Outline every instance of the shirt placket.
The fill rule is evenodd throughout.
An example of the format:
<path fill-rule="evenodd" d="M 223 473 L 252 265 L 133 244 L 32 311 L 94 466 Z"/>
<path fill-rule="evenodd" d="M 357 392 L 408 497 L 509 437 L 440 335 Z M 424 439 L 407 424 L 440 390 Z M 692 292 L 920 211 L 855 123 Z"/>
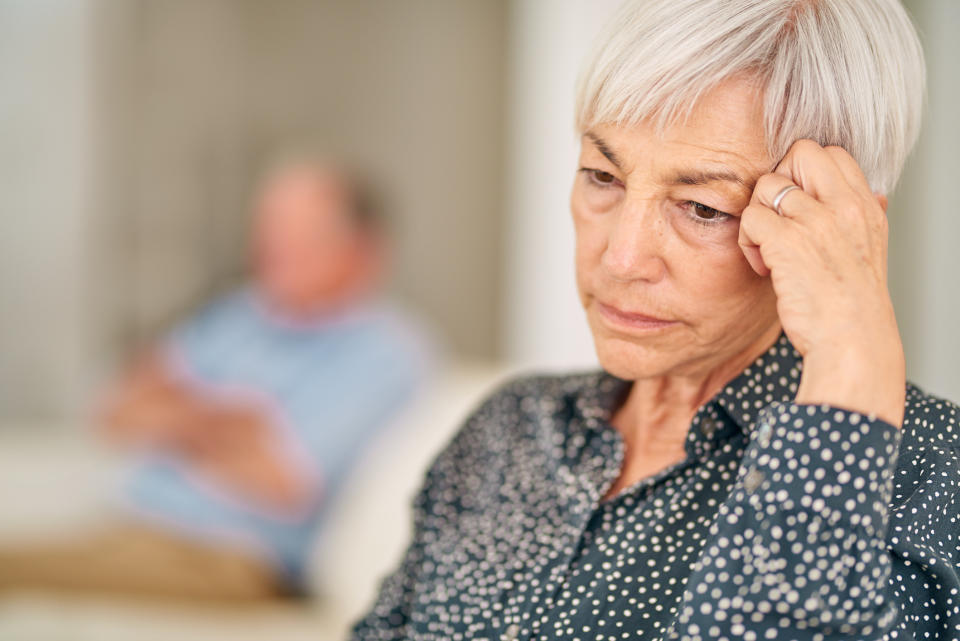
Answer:
<path fill-rule="evenodd" d="M 608 459 L 611 464 L 594 474 L 581 479 L 581 487 L 592 496 L 589 507 L 580 512 L 576 528 L 569 535 L 575 539 L 570 547 L 571 551 L 561 562 L 554 567 L 555 572 L 550 576 L 552 589 L 539 600 L 528 602 L 526 612 L 530 626 L 517 625 L 507 626 L 501 637 L 501 641 L 524 641 L 528 639 L 547 638 L 539 627 L 539 617 L 535 615 L 535 608 L 542 604 L 548 610 L 555 601 L 557 594 L 563 589 L 565 577 L 569 576 L 573 561 L 581 549 L 586 532 L 603 508 L 599 501 L 606 489 L 619 475 L 623 460 L 624 451 L 622 440 L 617 438 L 614 444 L 616 455 Z M 727 427 L 722 410 L 713 404 L 701 406 L 692 420 L 686 446 L 688 456 L 684 463 L 703 457 L 716 447 L 716 441 Z M 631 487 L 628 491 L 632 493 L 643 492 L 649 485 L 665 482 L 664 470 Z M 614 426 L 601 422 L 601 429 L 615 430 Z"/>
<path fill-rule="evenodd" d="M 624 452 L 622 442 L 611 433 L 604 431 L 603 421 L 589 417 L 586 422 L 590 439 L 584 448 L 585 453 L 579 462 L 590 461 L 603 461 L 602 465 L 581 470 L 579 466 L 567 467 L 567 492 L 571 496 L 578 496 L 582 499 L 566 510 L 557 509 L 558 529 L 561 533 L 557 546 L 567 551 L 548 564 L 545 554 L 540 580 L 541 589 L 534 593 L 537 598 L 527 598 L 522 608 L 514 608 L 499 637 L 500 641 L 525 641 L 541 638 L 542 632 L 539 628 L 539 616 L 535 610 L 541 605 L 546 611 L 555 600 L 558 591 L 562 589 L 565 577 L 569 574 L 573 560 L 579 552 L 587 528 L 600 509 L 599 501 L 604 491 L 616 479 L 622 464 Z M 614 430 L 608 424 L 605 429 Z"/>

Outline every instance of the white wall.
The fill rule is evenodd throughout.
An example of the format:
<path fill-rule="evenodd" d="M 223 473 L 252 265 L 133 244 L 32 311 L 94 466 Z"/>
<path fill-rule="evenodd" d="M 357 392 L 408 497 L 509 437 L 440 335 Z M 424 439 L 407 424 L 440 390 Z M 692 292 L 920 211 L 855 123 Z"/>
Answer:
<path fill-rule="evenodd" d="M 956 193 L 960 164 L 960 123 L 957 106 L 960 102 L 960 75 L 957 71 L 960 47 L 956 34 L 960 26 L 960 3 L 955 0 L 910 0 L 905 4 L 917 20 L 926 53 L 928 77 L 928 99 L 920 140 L 890 205 L 890 282 L 906 352 L 908 377 L 932 393 L 960 402 L 960 236 L 960 202 Z"/>
<path fill-rule="evenodd" d="M 521 366 L 572 368 L 597 364 L 589 329 L 577 296 L 574 277 L 574 237 L 568 202 L 569 191 L 575 172 L 578 145 L 573 126 L 574 85 L 579 68 L 597 32 L 618 4 L 619 0 L 515 0 L 510 9 L 510 66 L 507 178 L 507 225 L 504 294 L 504 355 Z"/>
<path fill-rule="evenodd" d="M 21 414 L 71 406 L 78 400 L 84 379 L 90 374 L 91 321 L 85 295 L 88 290 L 91 262 L 85 242 L 96 222 L 92 201 L 94 155 L 92 95 L 93 71 L 92 23 L 95 0 L 72 0 L 61 3 L 6 0 L 0 4 L 0 214 L 0 406 Z"/>

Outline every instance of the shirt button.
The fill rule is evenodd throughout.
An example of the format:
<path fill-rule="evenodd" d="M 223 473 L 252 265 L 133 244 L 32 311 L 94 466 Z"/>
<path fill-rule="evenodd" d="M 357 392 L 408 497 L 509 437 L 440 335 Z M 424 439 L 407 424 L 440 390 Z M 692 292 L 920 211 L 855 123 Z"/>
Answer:
<path fill-rule="evenodd" d="M 766 447 L 769 445 L 772 432 L 772 425 L 767 421 L 763 421 L 758 431 L 758 439 L 759 443 L 762 447 Z"/>
<path fill-rule="evenodd" d="M 518 624 L 510 624 L 506 629 L 504 633 L 501 637 L 501 641 L 517 641 L 519 634 L 520 629 Z"/>
<path fill-rule="evenodd" d="M 764 480 L 764 474 L 755 468 L 751 468 L 746 475 L 744 479 L 744 486 L 747 491 L 752 493 Z"/>
<path fill-rule="evenodd" d="M 704 417 L 700 423 L 700 427 L 701 431 L 706 438 L 711 438 L 715 432 L 717 428 L 717 424 L 715 420 L 709 417 Z"/>

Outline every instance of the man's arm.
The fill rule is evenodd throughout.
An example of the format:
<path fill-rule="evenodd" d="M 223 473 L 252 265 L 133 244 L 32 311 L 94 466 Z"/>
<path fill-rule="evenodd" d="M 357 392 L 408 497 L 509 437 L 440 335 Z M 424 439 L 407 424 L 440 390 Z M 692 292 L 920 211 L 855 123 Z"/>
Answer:
<path fill-rule="evenodd" d="M 96 422 L 101 434 L 115 445 L 126 447 L 139 447 L 164 449 L 186 454 L 194 448 L 197 435 L 191 432 L 190 427 L 195 424 L 192 415 L 196 407 L 183 388 L 170 373 L 160 353 L 155 351 L 144 355 L 130 366 L 108 392 L 99 409 Z"/>
<path fill-rule="evenodd" d="M 295 514 L 305 508 L 316 497 L 318 481 L 307 474 L 285 447 L 284 441 L 264 410 L 253 404 L 232 403 L 227 406 L 194 397 L 191 429 L 203 435 L 193 453 L 192 461 L 198 471 L 235 492 L 269 509 Z"/>
<path fill-rule="evenodd" d="M 274 509 L 296 512 L 313 494 L 313 483 L 300 471 L 285 451 L 267 413 L 255 404 L 209 398 L 177 380 L 159 353 L 152 353 L 139 361 L 119 380 L 104 404 L 98 421 L 104 435 L 113 443 L 124 447 L 158 449 L 172 452 L 186 460 L 195 470 L 247 499 Z"/>

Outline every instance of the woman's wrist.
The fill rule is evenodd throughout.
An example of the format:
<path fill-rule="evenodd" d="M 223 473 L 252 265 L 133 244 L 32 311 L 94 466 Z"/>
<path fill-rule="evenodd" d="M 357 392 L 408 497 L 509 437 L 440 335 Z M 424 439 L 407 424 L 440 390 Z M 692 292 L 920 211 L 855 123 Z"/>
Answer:
<path fill-rule="evenodd" d="M 804 357 L 803 371 L 795 402 L 800 403 L 825 403 L 867 414 L 872 414 L 898 428 L 902 427 L 905 398 L 905 362 L 902 345 L 898 337 L 877 341 L 849 341 L 838 347 L 822 352 L 811 351 Z"/>

